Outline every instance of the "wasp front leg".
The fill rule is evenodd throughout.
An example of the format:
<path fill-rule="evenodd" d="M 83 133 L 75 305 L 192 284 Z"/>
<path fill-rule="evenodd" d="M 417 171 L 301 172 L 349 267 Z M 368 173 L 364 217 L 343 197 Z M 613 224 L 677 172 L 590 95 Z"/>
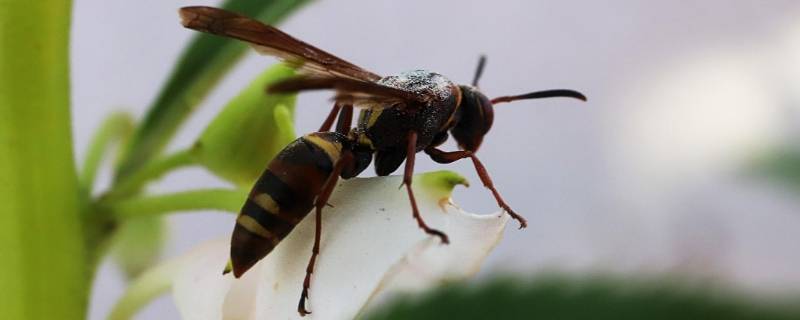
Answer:
<path fill-rule="evenodd" d="M 413 217 L 417 222 L 419 227 L 425 232 L 430 235 L 438 236 L 444 244 L 449 244 L 449 239 L 447 235 L 441 231 L 429 227 L 422 218 L 419 212 L 412 188 L 412 183 L 416 150 L 417 133 L 411 130 L 408 135 L 408 144 L 403 182 L 407 190 L 408 196 L 411 204 Z"/>
<path fill-rule="evenodd" d="M 471 158 L 474 166 L 484 186 L 491 191 L 499 206 L 505 210 L 509 215 L 520 223 L 520 229 L 527 227 L 527 222 L 525 218 L 515 213 L 504 200 L 494 186 L 487 170 L 477 157 L 471 151 L 462 151 L 446 152 L 433 147 L 430 147 L 424 150 L 435 162 L 442 163 L 451 163 L 458 160 L 466 158 Z"/>
<path fill-rule="evenodd" d="M 433 160 L 438 163 L 444 164 L 448 164 L 464 158 L 467 158 L 471 156 L 472 152 L 468 151 L 460 151 L 446 152 L 438 149 L 434 147 L 430 147 L 424 150 L 430 157 Z"/>

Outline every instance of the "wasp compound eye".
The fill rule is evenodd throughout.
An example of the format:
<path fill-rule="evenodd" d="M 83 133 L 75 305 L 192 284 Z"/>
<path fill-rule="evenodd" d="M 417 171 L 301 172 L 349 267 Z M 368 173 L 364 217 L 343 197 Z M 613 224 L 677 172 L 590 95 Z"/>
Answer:
<path fill-rule="evenodd" d="M 472 87 L 465 86 L 461 86 L 462 95 L 462 100 L 458 110 L 458 122 L 451 130 L 452 135 L 462 149 L 474 152 L 478 150 L 483 140 L 484 135 L 491 129 L 494 117 L 492 104 L 487 97 Z"/>

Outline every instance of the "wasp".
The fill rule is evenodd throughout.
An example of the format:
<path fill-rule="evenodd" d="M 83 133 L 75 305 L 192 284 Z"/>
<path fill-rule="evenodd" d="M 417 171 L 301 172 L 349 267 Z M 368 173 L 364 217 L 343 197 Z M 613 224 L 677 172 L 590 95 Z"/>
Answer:
<path fill-rule="evenodd" d="M 320 251 L 321 215 L 339 178 L 348 179 L 357 176 L 373 162 L 377 176 L 391 175 L 405 161 L 403 182 L 409 198 L 412 216 L 425 233 L 437 237 L 445 244 L 450 242 L 446 234 L 427 225 L 419 213 L 411 185 L 416 154 L 423 150 L 434 162 L 447 164 L 462 159 L 471 160 L 483 185 L 490 190 L 498 205 L 525 229 L 527 221 L 511 209 L 494 186 L 488 172 L 476 155 L 484 137 L 493 126 L 493 105 L 518 100 L 557 97 L 565 97 L 586 100 L 584 94 L 571 90 L 548 90 L 490 99 L 476 88 L 487 60 L 481 56 L 471 85 L 458 85 L 438 73 L 422 70 L 414 70 L 384 77 L 359 67 L 263 23 L 239 14 L 212 7 L 193 6 L 180 9 L 182 24 L 187 28 L 247 42 L 261 53 L 274 56 L 298 68 L 301 75 L 272 85 L 267 90 L 272 93 L 293 93 L 311 90 L 333 90 L 335 104 L 318 131 L 302 136 L 284 148 L 269 164 L 252 189 L 237 218 L 231 241 L 229 272 L 238 278 L 273 250 L 305 216 L 315 209 L 315 239 L 298 306 L 300 316 L 310 313 L 305 306 L 316 259 Z M 452 134 L 460 150 L 447 152 L 438 148 Z M 361 109 L 356 125 L 352 128 L 353 108 Z M 336 125 L 335 131 L 331 132 L 334 121 Z"/>

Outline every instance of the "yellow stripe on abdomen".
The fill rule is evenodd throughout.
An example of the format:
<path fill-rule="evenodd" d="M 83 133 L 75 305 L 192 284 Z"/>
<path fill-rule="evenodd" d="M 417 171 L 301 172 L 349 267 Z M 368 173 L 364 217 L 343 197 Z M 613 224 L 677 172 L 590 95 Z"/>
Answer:
<path fill-rule="evenodd" d="M 271 213 L 275 214 L 280 212 L 279 206 L 275 200 L 269 194 L 263 193 L 259 193 L 261 194 L 256 195 L 252 200 L 265 210 Z"/>
<path fill-rule="evenodd" d="M 313 134 L 303 136 L 303 139 L 310 142 L 319 147 L 328 155 L 332 163 L 336 163 L 341 156 L 342 146 L 340 143 L 336 143 L 322 138 Z"/>
<path fill-rule="evenodd" d="M 251 216 L 240 214 L 237 218 L 236 222 L 245 229 L 250 232 L 270 241 L 274 247 L 282 239 L 277 239 L 277 237 L 263 226 Z"/>

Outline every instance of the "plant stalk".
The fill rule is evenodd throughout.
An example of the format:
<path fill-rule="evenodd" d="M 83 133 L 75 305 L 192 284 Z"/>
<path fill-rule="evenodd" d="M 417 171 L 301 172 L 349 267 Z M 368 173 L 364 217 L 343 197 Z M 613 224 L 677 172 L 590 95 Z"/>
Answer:
<path fill-rule="evenodd" d="M 86 199 L 81 199 L 73 155 L 70 123 L 69 66 L 69 40 L 71 0 L 40 1 L 18 0 L 0 0 L 0 149 L 0 262 L 0 307 L 3 319 L 84 319 L 88 300 L 90 272 L 83 234 L 82 211 Z"/>

